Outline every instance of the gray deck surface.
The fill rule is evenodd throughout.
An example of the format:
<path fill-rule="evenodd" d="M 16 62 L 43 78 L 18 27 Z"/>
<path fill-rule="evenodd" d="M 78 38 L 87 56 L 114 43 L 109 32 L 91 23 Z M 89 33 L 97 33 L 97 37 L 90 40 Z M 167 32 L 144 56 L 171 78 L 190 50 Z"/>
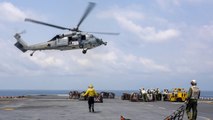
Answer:
<path fill-rule="evenodd" d="M 40 97 L 36 98 L 36 97 L 24 99 L 14 100 L 0 100 L 0 120 L 119 120 L 121 115 L 132 120 L 162 120 L 169 115 L 180 106 L 184 103 L 166 102 L 161 101 L 155 102 L 134 102 L 124 101 L 119 98 L 113 99 L 104 99 L 104 103 L 95 103 L 95 113 L 89 113 L 88 108 L 87 101 L 71 100 L 61 97 L 62 98 L 56 97 L 58 98 L 43 96 L 45 97 Z M 198 115 L 198 120 L 213 120 L 213 103 L 199 103 L 198 110 L 199 114 Z M 186 113 L 184 119 L 186 120 Z"/>

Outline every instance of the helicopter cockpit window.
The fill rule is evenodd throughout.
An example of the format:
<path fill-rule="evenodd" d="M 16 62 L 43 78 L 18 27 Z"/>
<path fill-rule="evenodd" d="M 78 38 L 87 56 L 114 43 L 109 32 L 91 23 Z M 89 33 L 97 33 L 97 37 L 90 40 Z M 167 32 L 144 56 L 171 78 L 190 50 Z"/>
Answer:
<path fill-rule="evenodd" d="M 86 40 L 86 36 L 84 35 L 82 35 L 81 38 L 82 40 Z"/>
<path fill-rule="evenodd" d="M 72 37 L 68 37 L 68 44 L 72 44 Z"/>
<path fill-rule="evenodd" d="M 91 34 L 87 34 L 86 37 L 88 38 L 92 38 L 94 36 Z"/>
<path fill-rule="evenodd" d="M 68 41 L 72 41 L 73 40 L 72 37 L 68 37 Z"/>

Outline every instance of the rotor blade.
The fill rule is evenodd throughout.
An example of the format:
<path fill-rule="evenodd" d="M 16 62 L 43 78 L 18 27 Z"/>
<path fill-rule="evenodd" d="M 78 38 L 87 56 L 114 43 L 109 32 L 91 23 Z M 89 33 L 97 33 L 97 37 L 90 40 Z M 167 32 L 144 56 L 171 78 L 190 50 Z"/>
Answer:
<path fill-rule="evenodd" d="M 94 7 L 95 5 L 95 3 L 91 2 L 89 2 L 89 4 L 82 17 L 77 25 L 77 29 L 76 27 L 77 31 L 79 27 L 84 20 Z"/>
<path fill-rule="evenodd" d="M 27 18 L 25 18 L 25 21 L 30 22 L 36 23 L 39 24 L 48 26 L 60 29 L 65 30 L 72 30 L 69 28 L 63 27 L 51 24 L 39 21 Z"/>
<path fill-rule="evenodd" d="M 89 32 L 87 33 L 100 34 L 113 35 L 119 35 L 121 33 L 117 33 L 105 32 Z"/>

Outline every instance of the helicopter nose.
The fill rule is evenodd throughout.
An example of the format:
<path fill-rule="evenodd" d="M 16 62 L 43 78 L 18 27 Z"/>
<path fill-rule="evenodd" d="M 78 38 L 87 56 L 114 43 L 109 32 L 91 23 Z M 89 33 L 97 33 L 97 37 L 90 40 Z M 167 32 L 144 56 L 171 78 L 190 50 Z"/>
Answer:
<path fill-rule="evenodd" d="M 107 43 L 107 42 L 103 42 L 103 43 L 106 47 Z"/>
<path fill-rule="evenodd" d="M 108 42 L 103 42 L 101 38 L 100 40 L 102 45 L 103 43 L 106 47 L 107 43 Z"/>
<path fill-rule="evenodd" d="M 96 39 L 97 43 L 101 45 L 103 44 L 106 45 L 107 43 L 108 42 L 103 42 L 102 39 Z"/>

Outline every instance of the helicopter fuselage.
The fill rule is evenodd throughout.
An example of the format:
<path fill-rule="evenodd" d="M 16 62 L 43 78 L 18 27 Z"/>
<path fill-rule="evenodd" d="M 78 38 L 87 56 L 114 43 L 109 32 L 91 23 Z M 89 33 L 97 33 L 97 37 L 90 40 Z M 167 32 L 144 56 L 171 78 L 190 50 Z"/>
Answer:
<path fill-rule="evenodd" d="M 14 37 L 16 38 L 18 42 L 15 44 L 18 44 L 19 46 L 16 45 L 16 48 L 17 46 L 20 50 L 20 46 L 21 46 L 23 50 L 22 51 L 24 52 L 28 50 L 36 51 L 39 50 L 62 50 L 60 51 L 66 50 L 79 49 L 83 49 L 82 53 L 83 51 L 84 55 L 88 49 L 91 49 L 99 46 L 103 44 L 106 45 L 107 43 L 102 41 L 102 40 L 96 37 L 91 34 L 78 32 L 79 33 L 73 33 L 67 34 L 57 35 L 50 40 L 46 42 L 36 44 L 32 45 L 27 45 L 21 38 L 20 34 L 17 33 Z"/>
<path fill-rule="evenodd" d="M 68 37 L 56 38 L 49 41 L 33 45 L 28 46 L 28 50 L 43 50 L 50 49 L 48 50 L 54 49 L 63 50 L 80 49 L 91 49 L 95 47 L 97 47 L 106 43 L 101 40 L 102 39 L 97 38 L 90 34 L 85 34 L 87 35 L 78 35 L 76 38 L 76 35 L 73 35 Z"/>

